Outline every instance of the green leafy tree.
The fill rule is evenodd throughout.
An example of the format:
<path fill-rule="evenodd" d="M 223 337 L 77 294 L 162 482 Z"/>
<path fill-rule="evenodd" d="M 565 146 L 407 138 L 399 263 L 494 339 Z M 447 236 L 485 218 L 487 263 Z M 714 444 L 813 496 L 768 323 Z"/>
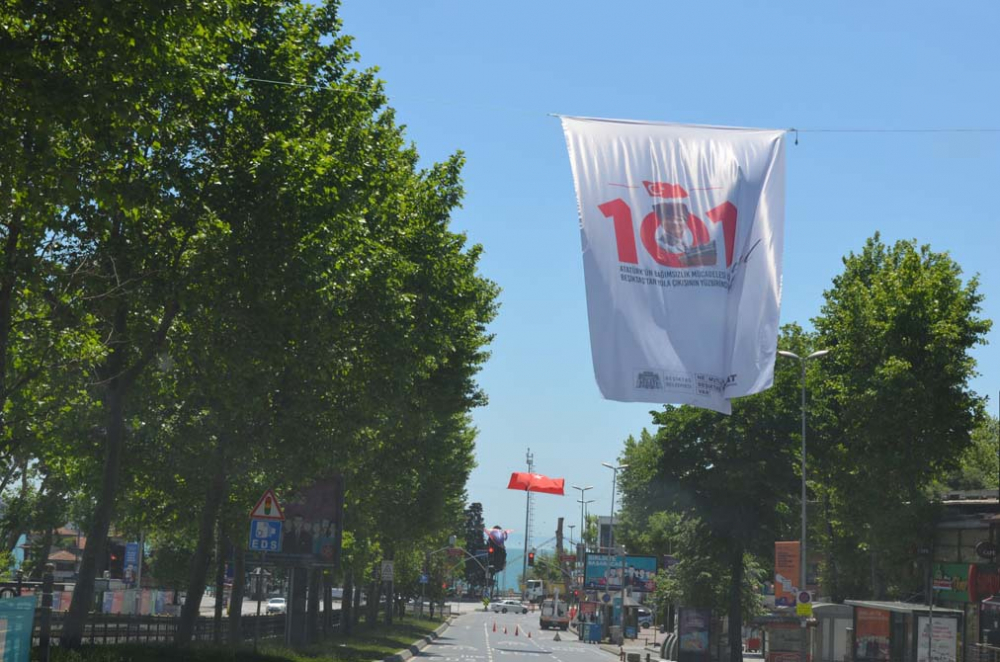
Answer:
<path fill-rule="evenodd" d="M 822 312 L 814 321 L 817 332 L 816 346 L 832 350 L 817 366 L 819 382 L 810 388 L 819 402 L 810 417 L 817 430 L 810 445 L 811 467 L 826 490 L 823 496 L 826 541 L 833 571 L 828 582 L 835 597 L 870 595 L 879 598 L 914 591 L 921 583 L 906 563 L 912 548 L 926 542 L 933 513 L 933 481 L 953 470 L 972 444 L 972 433 L 983 419 L 983 400 L 968 388 L 976 364 L 969 351 L 983 342 L 992 323 L 979 316 L 982 299 L 975 276 L 963 282 L 959 265 L 947 255 L 906 240 L 887 247 L 877 234 L 858 252 L 844 258 L 844 270 L 825 293 Z"/>
<path fill-rule="evenodd" d="M 1000 458 L 1000 431 L 997 418 L 989 415 L 972 431 L 970 445 L 961 456 L 958 468 L 948 472 L 942 481 L 944 490 L 974 490 L 997 489 L 998 483 L 998 458 Z"/>
<path fill-rule="evenodd" d="M 486 527 L 481 503 L 473 502 L 465 510 L 465 517 L 463 530 L 464 536 L 464 551 L 474 557 L 481 556 L 484 560 L 487 548 L 485 535 L 484 531 Z M 486 586 L 488 580 L 483 567 L 484 563 L 466 557 L 464 565 L 464 573 L 465 581 L 472 587 L 481 589 Z"/>
<path fill-rule="evenodd" d="M 474 378 L 485 360 L 498 289 L 476 273 L 481 250 L 449 229 L 449 217 L 461 199 L 461 154 L 422 170 L 372 71 L 356 71 L 349 37 L 341 33 L 336 2 L 320 6 L 280 0 L 253 3 L 230 0 L 191 8 L 173 3 L 38 6 L 19 2 L 1 11 L 12 51 L 10 75 L 33 83 L 0 89 L 12 112 L 0 129 L 3 145 L 30 147 L 5 171 L 16 197 L 3 223 L 8 268 L 0 277 L 0 327 L 3 485 L 19 486 L 23 497 L 3 526 L 8 540 L 27 527 L 64 517 L 44 505 L 66 503 L 65 512 L 86 524 L 88 543 L 62 642 L 78 646 L 112 524 L 164 546 L 157 565 L 176 582 L 177 536 L 193 540 L 184 623 L 191 624 L 211 562 L 226 555 L 222 540 L 243 536 L 232 524 L 264 486 L 287 492 L 334 471 L 344 475 L 348 486 L 345 569 L 360 582 L 383 555 L 408 562 L 407 541 L 429 541 L 459 530 L 476 434 L 467 412 L 486 401 Z M 34 79 L 46 81 L 77 102 L 57 109 Z M 14 319 L 30 332 L 31 342 L 9 342 Z M 72 369 L 52 370 L 66 355 L 78 359 Z M 266 80 L 304 82 L 301 87 L 267 84 Z"/>
<path fill-rule="evenodd" d="M 540 579 L 547 583 L 563 583 L 567 582 L 567 577 L 562 565 L 556 557 L 554 553 L 541 552 L 535 554 L 534 565 L 528 568 L 527 579 Z"/>
<path fill-rule="evenodd" d="M 623 498 L 631 517 L 644 518 L 657 511 L 675 512 L 698 521 L 704 541 L 704 552 L 684 562 L 692 566 L 693 575 L 680 568 L 679 581 L 693 583 L 683 589 L 692 599 L 707 600 L 715 594 L 713 580 L 725 576 L 728 586 L 729 631 L 739 633 L 745 606 L 745 558 L 748 553 L 769 554 L 775 540 L 789 527 L 790 503 L 799 483 L 795 470 L 798 451 L 792 442 L 797 425 L 799 366 L 777 363 L 774 387 L 761 393 L 736 400 L 730 417 L 696 408 L 667 406 L 662 412 L 653 412 L 658 450 L 653 448 L 649 438 L 626 444 L 626 455 L 639 459 L 634 470 L 631 463 L 622 476 Z M 806 339 L 800 328 L 790 325 L 782 330 L 778 346 L 800 351 Z M 701 558 L 711 558 L 718 568 L 728 568 L 728 573 L 710 571 L 698 564 Z M 738 639 L 734 637 L 729 656 L 735 661 L 741 654 Z M 713 603 L 691 605 L 711 607 Z"/>

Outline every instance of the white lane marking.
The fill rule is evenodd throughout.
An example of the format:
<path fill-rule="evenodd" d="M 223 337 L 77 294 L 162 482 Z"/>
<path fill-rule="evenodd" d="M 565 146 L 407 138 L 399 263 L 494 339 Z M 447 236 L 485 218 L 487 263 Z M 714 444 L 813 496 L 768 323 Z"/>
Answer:
<path fill-rule="evenodd" d="M 488 625 L 488 623 L 484 622 L 484 630 L 486 645 L 487 658 L 488 662 L 493 662 L 493 653 L 492 648 L 490 644 L 489 637 L 490 631 Z"/>

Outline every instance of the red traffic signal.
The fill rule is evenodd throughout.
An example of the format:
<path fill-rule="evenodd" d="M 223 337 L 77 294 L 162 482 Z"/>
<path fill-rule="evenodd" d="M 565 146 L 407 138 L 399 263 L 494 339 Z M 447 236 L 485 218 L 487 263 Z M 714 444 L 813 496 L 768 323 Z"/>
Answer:
<path fill-rule="evenodd" d="M 530 566 L 534 566 L 535 560 L 535 553 L 533 552 L 529 552 L 528 557 L 528 565 Z"/>

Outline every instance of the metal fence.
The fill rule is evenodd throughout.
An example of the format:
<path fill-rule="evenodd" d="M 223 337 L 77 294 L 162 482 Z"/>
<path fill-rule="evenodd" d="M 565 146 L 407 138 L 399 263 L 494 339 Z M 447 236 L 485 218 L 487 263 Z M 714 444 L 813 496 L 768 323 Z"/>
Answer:
<path fill-rule="evenodd" d="M 984 644 L 974 644 L 971 649 L 968 662 L 1000 662 L 1000 648 Z"/>
<path fill-rule="evenodd" d="M 82 637 L 83 643 L 100 645 L 130 643 L 171 644 L 175 641 L 181 618 L 175 616 L 131 615 L 92 613 L 88 618 Z M 283 638 L 285 634 L 286 615 L 243 615 L 240 620 L 240 640 L 248 643 L 254 639 Z M 229 618 L 222 618 L 221 629 L 217 634 L 215 618 L 199 616 L 194 623 L 192 640 L 205 642 L 228 641 Z M 51 639 L 56 642 L 60 638 L 67 612 L 51 612 Z M 453 614 L 452 605 L 436 605 L 434 618 L 445 620 Z M 41 609 L 37 609 L 34 621 L 33 645 L 38 645 L 41 632 Z M 341 610 L 337 609 L 330 613 L 330 626 L 335 630 L 339 630 Z M 324 615 L 321 611 L 318 616 L 320 629 L 323 629 Z M 988 662 L 1000 662 L 999 658 Z"/>
<path fill-rule="evenodd" d="M 88 619 L 82 639 L 86 644 L 150 643 L 169 644 L 174 642 L 181 618 L 166 616 L 134 616 L 107 614 L 92 614 Z M 256 636 L 262 639 L 283 637 L 285 632 L 285 615 L 243 615 L 240 620 L 241 641 L 252 641 Z M 192 637 L 193 641 L 204 641 L 227 640 L 229 629 L 229 619 L 222 619 L 220 632 L 216 633 L 216 620 L 212 617 L 198 617 L 195 621 Z M 65 617 L 64 613 L 52 613 L 51 636 L 55 641 L 60 637 Z M 33 639 L 34 644 L 38 645 L 41 629 L 41 619 L 36 611 Z M 339 625 L 340 611 L 331 614 L 335 626 Z"/>

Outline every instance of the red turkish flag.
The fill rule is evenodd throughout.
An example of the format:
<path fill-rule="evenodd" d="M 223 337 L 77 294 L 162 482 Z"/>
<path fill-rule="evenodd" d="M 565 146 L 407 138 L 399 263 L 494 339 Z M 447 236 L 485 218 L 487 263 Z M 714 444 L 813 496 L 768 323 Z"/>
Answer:
<path fill-rule="evenodd" d="M 540 474 L 535 474 L 523 472 L 513 472 L 507 489 L 512 489 L 546 493 L 558 495 L 564 495 L 564 489 L 565 479 L 559 478 L 550 478 Z"/>

